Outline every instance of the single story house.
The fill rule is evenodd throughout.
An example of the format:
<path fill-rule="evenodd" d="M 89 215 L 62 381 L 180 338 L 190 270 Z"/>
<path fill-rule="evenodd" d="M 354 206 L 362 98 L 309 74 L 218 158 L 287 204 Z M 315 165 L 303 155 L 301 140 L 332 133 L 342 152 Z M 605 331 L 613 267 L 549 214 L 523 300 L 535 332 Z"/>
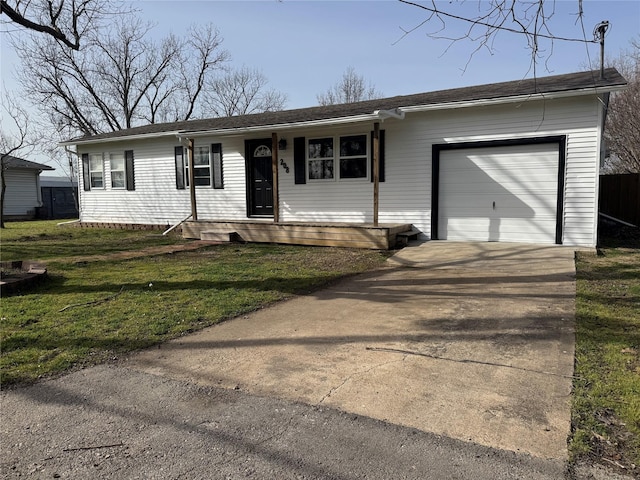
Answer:
<path fill-rule="evenodd" d="M 55 169 L 49 166 L 9 155 L 2 156 L 2 166 L 6 186 L 3 209 L 3 218 L 6 220 L 17 220 L 32 219 L 36 217 L 37 209 L 43 205 L 41 193 L 40 180 L 40 173 L 43 171 L 50 171 Z"/>
<path fill-rule="evenodd" d="M 59 219 L 78 218 L 77 194 L 78 184 L 76 178 L 47 176 L 42 175 L 40 179 L 42 201 L 43 203 L 42 207 L 39 211 L 38 217 L 44 219 Z"/>
<path fill-rule="evenodd" d="M 62 145 L 75 146 L 80 162 L 80 221 L 92 224 L 136 224 L 173 225 L 189 218 L 182 226 L 183 235 L 192 238 L 219 238 L 234 235 L 244 240 L 324 245 L 392 247 L 400 233 L 412 229 L 426 239 L 517 242 L 593 247 L 597 241 L 598 173 L 603 150 L 602 134 L 610 93 L 624 88 L 627 82 L 613 67 L 603 71 L 590 71 L 342 104 L 240 116 L 148 125 L 70 140 Z"/>

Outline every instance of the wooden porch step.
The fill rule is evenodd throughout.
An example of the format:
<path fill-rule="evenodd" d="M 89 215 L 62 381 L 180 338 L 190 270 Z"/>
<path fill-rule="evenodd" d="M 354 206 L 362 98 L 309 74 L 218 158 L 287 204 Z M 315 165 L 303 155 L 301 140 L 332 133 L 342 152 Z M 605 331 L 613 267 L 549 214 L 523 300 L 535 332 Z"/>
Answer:
<path fill-rule="evenodd" d="M 421 232 L 415 229 L 411 229 L 403 232 L 396 233 L 396 246 L 404 246 L 408 245 L 409 241 L 417 240 L 418 236 Z"/>
<path fill-rule="evenodd" d="M 221 230 L 208 230 L 200 232 L 200 239 L 202 240 L 224 242 L 234 242 L 238 240 L 238 235 L 235 231 Z"/>

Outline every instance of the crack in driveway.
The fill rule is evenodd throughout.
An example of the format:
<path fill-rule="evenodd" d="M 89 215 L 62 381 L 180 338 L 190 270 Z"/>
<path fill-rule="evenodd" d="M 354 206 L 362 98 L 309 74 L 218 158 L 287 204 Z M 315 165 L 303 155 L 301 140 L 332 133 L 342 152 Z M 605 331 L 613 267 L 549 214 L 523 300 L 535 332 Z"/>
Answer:
<path fill-rule="evenodd" d="M 370 367 L 366 369 L 361 371 L 355 372 L 346 377 L 340 384 L 330 389 L 315 405 L 317 406 L 321 405 L 324 401 L 341 388 L 347 383 L 355 377 L 359 376 L 364 375 L 372 371 L 384 366 L 396 363 L 400 363 L 405 361 L 408 355 L 404 355 L 402 359 L 398 360 L 389 361 L 377 364 Z M 368 346 L 366 349 L 369 350 Z"/>

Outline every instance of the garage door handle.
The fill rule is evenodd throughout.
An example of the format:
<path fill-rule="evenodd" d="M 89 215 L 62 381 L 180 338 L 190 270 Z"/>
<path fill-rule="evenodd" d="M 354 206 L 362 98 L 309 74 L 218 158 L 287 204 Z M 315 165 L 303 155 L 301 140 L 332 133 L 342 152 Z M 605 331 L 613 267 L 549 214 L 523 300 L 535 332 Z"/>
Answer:
<path fill-rule="evenodd" d="M 496 204 L 494 200 L 493 202 L 493 210 L 495 210 L 496 206 Z"/>

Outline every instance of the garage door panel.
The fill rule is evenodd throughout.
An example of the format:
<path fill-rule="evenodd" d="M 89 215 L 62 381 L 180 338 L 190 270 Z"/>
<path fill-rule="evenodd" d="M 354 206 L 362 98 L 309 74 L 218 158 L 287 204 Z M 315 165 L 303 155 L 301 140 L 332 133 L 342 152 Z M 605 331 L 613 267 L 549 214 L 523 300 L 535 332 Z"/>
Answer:
<path fill-rule="evenodd" d="M 440 151 L 438 226 L 438 237 L 442 239 L 473 241 L 505 241 L 547 243 L 554 243 L 556 234 L 559 155 L 557 144 L 538 144 Z"/>
<path fill-rule="evenodd" d="M 504 222 L 499 219 L 495 220 L 484 218 L 480 219 L 451 220 L 444 226 L 449 233 L 448 240 L 461 241 L 494 241 L 536 243 L 548 244 L 553 243 L 549 239 L 555 237 L 555 229 L 550 228 L 546 219 L 541 218 L 540 221 L 516 221 Z"/>
<path fill-rule="evenodd" d="M 448 204 L 442 207 L 443 211 L 450 211 L 456 208 L 456 214 L 464 215 L 464 210 L 466 210 L 494 208 L 493 203 L 494 201 L 496 213 L 501 215 L 508 213 L 505 209 L 517 209 L 521 208 L 524 212 L 530 212 L 533 208 L 535 214 L 541 208 L 547 208 L 551 209 L 556 206 L 551 197 L 555 192 L 547 192 L 547 195 L 531 195 L 526 204 L 523 204 L 519 197 L 512 195 L 507 195 L 503 194 L 490 196 L 484 195 L 487 198 L 478 199 L 478 192 L 470 192 L 449 197 Z"/>

